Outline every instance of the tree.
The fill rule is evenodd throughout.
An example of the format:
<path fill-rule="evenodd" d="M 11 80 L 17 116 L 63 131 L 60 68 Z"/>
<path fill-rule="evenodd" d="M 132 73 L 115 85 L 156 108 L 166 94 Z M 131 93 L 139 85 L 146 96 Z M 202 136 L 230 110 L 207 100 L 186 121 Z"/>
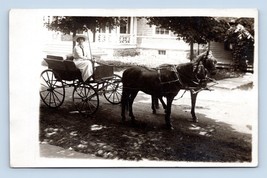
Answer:
<path fill-rule="evenodd" d="M 203 44 L 209 43 L 211 41 L 223 41 L 224 39 L 224 35 L 227 30 L 229 26 L 226 21 L 222 20 L 218 20 L 217 18 L 211 17 L 147 17 L 148 23 L 148 24 L 153 25 L 155 25 L 161 28 L 164 28 L 173 32 L 177 35 L 178 39 L 181 39 L 190 44 L 190 58 L 192 61 L 193 57 L 193 45 L 194 43 Z"/>
<path fill-rule="evenodd" d="M 225 41 L 233 46 L 233 59 L 236 67 L 242 70 L 246 70 L 248 64 L 253 64 L 254 60 L 254 19 L 252 18 L 240 18 L 236 20 L 232 24 L 231 22 L 231 26 L 226 33 L 226 36 Z"/>
<path fill-rule="evenodd" d="M 50 30 L 55 31 L 59 31 L 65 34 L 71 34 L 72 32 L 73 38 L 77 33 L 79 31 L 85 31 L 88 29 L 87 28 L 91 30 L 94 35 L 94 39 L 95 37 L 95 33 L 97 29 L 99 29 L 109 26 L 107 27 L 113 28 L 119 24 L 120 20 L 119 18 L 115 17 L 100 17 L 72 16 L 54 16 L 51 23 L 46 23 L 45 26 Z M 73 42 L 73 46 L 75 46 L 75 42 Z"/>

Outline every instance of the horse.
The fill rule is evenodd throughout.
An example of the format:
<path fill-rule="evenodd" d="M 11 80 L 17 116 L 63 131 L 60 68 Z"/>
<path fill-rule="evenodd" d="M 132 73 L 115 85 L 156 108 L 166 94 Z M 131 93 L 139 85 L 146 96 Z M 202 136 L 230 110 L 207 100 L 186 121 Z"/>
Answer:
<path fill-rule="evenodd" d="M 169 129 L 173 129 L 172 123 L 170 118 L 171 112 L 171 108 L 173 100 L 180 90 L 185 88 L 192 87 L 197 87 L 205 84 L 206 77 L 208 74 L 213 75 L 216 73 L 216 59 L 208 52 L 201 53 L 194 61 L 186 63 L 181 64 L 176 66 L 170 65 L 162 66 L 158 68 L 151 68 L 134 66 L 127 69 L 123 72 L 122 79 L 123 88 L 122 92 L 121 105 L 121 112 L 122 122 L 126 121 L 125 111 L 127 105 L 129 110 L 129 115 L 133 123 L 136 121 L 133 112 L 132 107 L 134 100 L 140 90 L 145 93 L 150 95 L 155 98 L 159 98 L 166 97 L 167 100 L 165 112 L 165 117 L 166 127 Z M 192 107 L 195 106 L 196 96 L 197 95 L 193 95 L 192 100 Z M 197 120 L 194 113 L 193 119 Z"/>
<path fill-rule="evenodd" d="M 191 80 L 196 80 L 193 82 L 199 86 L 195 87 L 192 87 L 184 86 L 184 88 L 180 88 L 184 90 L 189 90 L 191 95 L 191 105 L 192 103 L 191 112 L 193 122 L 198 122 L 198 118 L 196 117 L 195 110 L 195 106 L 196 102 L 197 94 L 204 89 L 205 89 L 206 83 L 210 78 L 209 79 L 205 70 L 203 70 L 203 65 L 201 66 L 199 66 L 198 73 L 201 74 L 202 74 L 201 81 L 196 77 L 193 79 Z M 162 97 L 158 98 L 154 96 L 151 96 L 151 105 L 152 113 L 155 114 L 158 112 L 155 110 L 159 109 L 159 100 L 164 110 L 167 106 Z M 169 68 L 165 68 L 171 66 L 168 64 L 163 64 L 159 66 L 159 69 L 167 69 Z M 210 80 L 213 81 L 214 83 L 214 80 Z M 183 93 L 182 97 L 184 95 Z M 199 57 L 201 57 L 200 55 Z"/>

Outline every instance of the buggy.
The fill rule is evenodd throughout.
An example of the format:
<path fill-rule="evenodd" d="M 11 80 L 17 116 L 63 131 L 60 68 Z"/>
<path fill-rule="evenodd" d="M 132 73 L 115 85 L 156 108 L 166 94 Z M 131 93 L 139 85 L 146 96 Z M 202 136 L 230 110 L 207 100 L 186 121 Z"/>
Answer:
<path fill-rule="evenodd" d="M 83 82 L 80 70 L 76 68 L 75 63 L 71 60 L 63 60 L 63 57 L 57 56 L 53 56 L 49 55 L 44 59 L 48 66 L 48 68 L 41 72 L 41 79 L 40 96 L 45 105 L 51 108 L 56 108 L 60 107 L 63 103 L 65 98 L 65 88 L 69 87 L 73 87 L 72 100 L 78 112 L 85 116 L 89 116 L 94 114 L 98 110 L 99 104 L 99 94 L 103 94 L 106 100 L 112 104 L 119 104 L 121 101 L 122 87 L 121 76 L 114 74 L 114 67 L 109 65 L 103 64 L 98 65 L 100 66 L 95 66 L 92 78 L 89 82 Z"/>

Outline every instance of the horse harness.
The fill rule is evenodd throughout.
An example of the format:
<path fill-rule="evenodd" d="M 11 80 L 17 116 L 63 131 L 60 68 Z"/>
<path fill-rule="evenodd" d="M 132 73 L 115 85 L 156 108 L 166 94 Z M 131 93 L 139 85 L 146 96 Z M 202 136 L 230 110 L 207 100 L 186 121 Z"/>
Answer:
<path fill-rule="evenodd" d="M 167 66 L 161 67 L 156 68 L 158 74 L 158 78 L 160 82 L 161 85 L 169 84 L 177 82 L 179 82 L 182 87 L 186 89 L 188 86 L 182 81 L 181 76 L 186 77 L 186 75 L 184 75 L 180 72 L 177 70 L 177 66 L 175 65 L 171 65 Z M 203 82 L 207 81 L 207 69 L 204 68 L 205 72 L 205 78 L 203 79 L 199 79 L 197 76 L 197 75 L 200 71 L 199 67 L 205 67 L 201 64 L 199 62 L 195 68 L 194 66 L 193 73 L 195 74 L 194 77 L 197 80 L 195 81 L 192 79 L 190 79 L 190 81 L 198 86 L 200 86 Z M 176 76 L 176 79 L 168 81 L 163 82 L 161 76 L 161 70 L 169 70 L 174 72 Z M 189 79 L 189 77 L 187 78 Z M 179 66 L 178 67 L 179 69 Z"/>
<path fill-rule="evenodd" d="M 183 84 L 181 80 L 178 72 L 175 65 L 170 65 L 168 66 L 160 67 L 156 68 L 158 74 L 158 78 L 160 82 L 161 85 L 174 83 L 177 82 L 179 82 L 182 86 Z M 169 81 L 165 82 L 162 81 L 161 74 L 161 70 L 169 70 L 174 72 L 176 76 L 176 79 L 174 80 Z"/>

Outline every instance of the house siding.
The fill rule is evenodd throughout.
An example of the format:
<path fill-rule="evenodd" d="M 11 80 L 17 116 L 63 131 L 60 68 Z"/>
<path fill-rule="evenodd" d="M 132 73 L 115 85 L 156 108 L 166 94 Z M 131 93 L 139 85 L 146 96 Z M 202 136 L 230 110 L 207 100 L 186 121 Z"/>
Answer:
<path fill-rule="evenodd" d="M 152 36 L 153 34 L 153 28 L 152 28 L 147 24 L 147 20 L 144 18 L 140 18 L 142 19 L 137 19 L 137 36 Z"/>
<path fill-rule="evenodd" d="M 157 52 L 158 54 L 158 50 L 166 50 L 166 51 L 170 50 L 173 51 L 168 53 L 171 53 L 176 50 L 176 51 L 180 51 L 189 50 L 189 45 L 183 41 L 182 40 L 178 40 L 176 36 L 172 32 L 168 35 L 159 35 L 155 34 L 155 27 L 147 24 L 147 20 L 144 18 L 142 18 L 137 20 L 137 47 L 141 50 L 145 50 L 143 51 L 149 52 L 148 50 L 154 51 L 153 53 L 155 56 Z"/>
<path fill-rule="evenodd" d="M 226 50 L 224 48 L 224 43 L 215 42 L 211 42 L 210 45 L 210 51 L 211 51 L 213 56 L 217 59 L 219 63 L 228 64 L 233 64 L 233 62 L 232 51 Z"/>

